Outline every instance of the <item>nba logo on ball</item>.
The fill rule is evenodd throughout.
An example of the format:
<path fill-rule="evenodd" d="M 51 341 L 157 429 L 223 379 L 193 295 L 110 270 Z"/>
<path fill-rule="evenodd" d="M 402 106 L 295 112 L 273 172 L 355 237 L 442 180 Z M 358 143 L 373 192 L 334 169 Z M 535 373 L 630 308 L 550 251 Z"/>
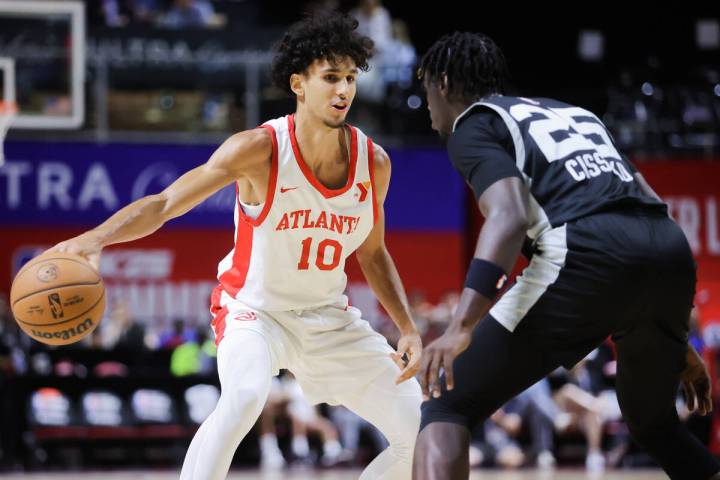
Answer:
<path fill-rule="evenodd" d="M 63 318 L 64 314 L 60 297 L 58 293 L 51 293 L 48 297 L 50 307 L 52 315 L 54 319 Z"/>

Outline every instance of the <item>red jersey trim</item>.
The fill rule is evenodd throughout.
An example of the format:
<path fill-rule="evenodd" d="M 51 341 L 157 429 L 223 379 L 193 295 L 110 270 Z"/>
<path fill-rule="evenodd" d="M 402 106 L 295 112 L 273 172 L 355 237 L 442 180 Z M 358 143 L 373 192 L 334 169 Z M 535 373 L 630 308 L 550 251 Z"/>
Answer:
<path fill-rule="evenodd" d="M 367 146 L 368 152 L 367 156 L 368 160 L 369 176 L 370 176 L 372 201 L 373 213 L 373 225 L 377 224 L 378 216 L 378 208 L 376 192 L 374 176 L 375 165 L 374 164 L 374 146 L 372 141 L 368 136 L 367 141 Z"/>
<path fill-rule="evenodd" d="M 237 181 L 235 184 L 239 220 L 237 223 L 235 244 L 231 267 L 220 275 L 219 280 L 223 289 L 233 297 L 244 287 L 251 261 L 254 227 L 260 226 L 266 217 L 272 205 L 275 194 L 278 172 L 278 148 L 275 130 L 270 125 L 264 125 L 260 128 L 265 128 L 270 132 L 272 143 L 271 169 L 269 183 L 264 207 L 257 219 L 253 219 L 244 213 L 240 204 Z"/>
<path fill-rule="evenodd" d="M 235 241 L 235 245 L 231 267 L 220 275 L 219 280 L 223 289 L 233 297 L 243 288 L 246 280 L 249 269 L 252 251 L 253 238 L 254 230 L 253 226 L 243 221 L 239 221 L 237 227 L 237 235 Z"/>
<path fill-rule="evenodd" d="M 211 326 L 216 336 L 215 343 L 218 346 L 224 335 L 226 324 L 226 317 L 228 313 L 228 308 L 220 306 L 221 295 L 223 290 L 223 285 L 219 285 L 212 289 L 210 311 L 213 317 L 211 324 Z"/>
<path fill-rule="evenodd" d="M 263 128 L 268 130 L 271 136 L 272 144 L 271 169 L 268 188 L 264 206 L 261 212 L 256 219 L 245 214 L 240 203 L 238 185 L 236 181 L 236 197 L 238 204 L 238 208 L 240 219 L 254 227 L 260 226 L 268 214 L 274 199 L 278 174 L 278 144 L 275 129 L 269 125 L 263 125 L 258 128 Z"/>
<path fill-rule="evenodd" d="M 224 337 L 224 334 L 226 326 L 226 317 L 228 313 L 227 307 L 223 307 L 213 321 L 212 325 L 215 332 L 216 337 L 215 342 L 216 346 L 219 346 L 220 342 Z"/>
<path fill-rule="evenodd" d="M 304 160 L 299 149 L 295 135 L 295 131 L 294 114 L 288 116 L 288 124 L 291 143 L 295 158 L 302 172 L 311 185 L 317 190 L 326 198 L 330 198 L 338 196 L 348 191 L 354 184 L 358 152 L 357 149 L 357 132 L 355 128 L 349 125 L 351 133 L 351 143 L 350 162 L 347 182 L 345 186 L 339 189 L 330 189 L 324 186 L 315 176 Z"/>

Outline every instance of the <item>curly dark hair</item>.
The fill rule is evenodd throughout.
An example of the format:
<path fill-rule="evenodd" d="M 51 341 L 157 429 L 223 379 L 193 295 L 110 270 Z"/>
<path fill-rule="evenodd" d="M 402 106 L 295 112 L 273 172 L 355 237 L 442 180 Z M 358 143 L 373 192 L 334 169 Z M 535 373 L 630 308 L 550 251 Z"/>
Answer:
<path fill-rule="evenodd" d="M 292 25 L 275 47 L 276 52 L 272 66 L 272 80 L 275 85 L 288 93 L 292 94 L 289 83 L 289 79 L 292 74 L 303 73 L 315 60 L 325 59 L 332 63 L 336 63 L 343 57 L 350 57 L 359 69 L 365 71 L 369 69 L 368 61 L 372 54 L 374 44 L 371 39 L 356 32 L 358 21 L 346 15 L 336 12 L 324 12 L 319 14 L 305 16 L 303 20 Z"/>
<path fill-rule="evenodd" d="M 447 85 L 449 97 L 467 102 L 475 101 L 489 94 L 496 93 L 503 93 L 506 79 L 508 75 L 506 62 L 502 51 L 490 37 L 478 33 L 462 32 L 456 32 L 442 37 L 426 52 L 422 59 L 418 73 L 420 79 L 426 78 L 433 83 L 438 82 L 445 74 L 447 78 Z"/>

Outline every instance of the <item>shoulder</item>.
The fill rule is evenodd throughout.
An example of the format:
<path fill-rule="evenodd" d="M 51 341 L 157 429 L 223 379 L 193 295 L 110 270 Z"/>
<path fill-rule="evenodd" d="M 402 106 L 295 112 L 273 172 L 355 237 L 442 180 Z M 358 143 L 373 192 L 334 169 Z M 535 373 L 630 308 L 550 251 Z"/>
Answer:
<path fill-rule="evenodd" d="M 390 158 L 386 151 L 378 144 L 371 142 L 371 154 L 369 158 L 373 163 L 374 176 L 382 178 L 389 176 L 391 169 L 391 163 Z"/>
<path fill-rule="evenodd" d="M 234 134 L 225 141 L 216 151 L 211 158 L 211 162 L 217 167 L 237 172 L 240 174 L 246 174 L 255 169 L 263 168 L 269 163 L 272 156 L 273 142 L 270 131 L 265 128 L 256 128 Z"/>
<path fill-rule="evenodd" d="M 462 154 L 465 149 L 488 144 L 495 143 L 503 144 L 510 138 L 510 133 L 504 121 L 497 112 L 485 106 L 477 105 L 460 119 L 455 129 L 448 139 L 448 150 L 451 155 L 458 154 Z"/>
<path fill-rule="evenodd" d="M 461 138 L 469 136 L 484 136 L 491 137 L 507 129 L 504 122 L 498 113 L 489 107 L 482 105 L 476 105 L 459 120 L 450 138 Z"/>
<path fill-rule="evenodd" d="M 272 135 L 270 129 L 259 127 L 252 129 L 237 133 L 231 136 L 227 141 L 233 150 L 240 153 L 249 153 L 272 152 Z"/>

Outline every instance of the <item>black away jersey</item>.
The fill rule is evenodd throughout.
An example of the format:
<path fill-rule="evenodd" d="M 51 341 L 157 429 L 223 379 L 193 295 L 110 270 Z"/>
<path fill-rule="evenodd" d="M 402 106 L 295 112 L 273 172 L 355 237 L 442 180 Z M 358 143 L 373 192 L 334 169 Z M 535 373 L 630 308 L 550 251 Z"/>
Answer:
<path fill-rule="evenodd" d="M 593 113 L 581 108 L 550 99 L 515 97 L 496 95 L 484 99 L 472 105 L 455 120 L 447 147 L 453 164 L 473 188 L 477 197 L 494 182 L 502 178 L 517 176 L 523 179 L 530 192 L 530 225 L 528 236 L 533 239 L 542 233 L 570 221 L 603 211 L 640 208 L 666 212 L 666 205 L 643 193 L 633 176 L 635 169 L 617 150 L 606 127 Z"/>

